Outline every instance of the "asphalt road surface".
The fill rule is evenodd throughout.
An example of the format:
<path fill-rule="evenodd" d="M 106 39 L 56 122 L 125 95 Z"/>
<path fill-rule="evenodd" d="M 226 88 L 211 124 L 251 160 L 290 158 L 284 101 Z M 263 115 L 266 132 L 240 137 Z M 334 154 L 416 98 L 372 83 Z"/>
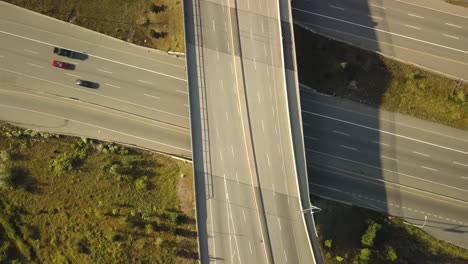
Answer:
<path fill-rule="evenodd" d="M 197 198 L 197 217 L 200 245 L 200 254 L 202 263 L 212 262 L 233 263 L 315 263 L 301 212 L 288 112 L 278 1 L 210 1 L 194 0 L 185 2 L 188 74 L 189 78 L 195 175 Z"/>
<path fill-rule="evenodd" d="M 0 93 L 0 119 L 13 121 L 25 127 L 45 129 L 53 132 L 74 134 L 132 144 L 179 156 L 191 157 L 188 99 L 188 95 L 184 60 L 153 50 L 140 47 L 5 3 L 0 1 Z M 53 54 L 53 46 L 68 48 L 81 53 L 80 59 L 71 59 Z M 94 89 L 80 87 L 75 84 L 75 79 L 84 79 L 98 83 L 100 88 Z M 74 70 L 57 69 L 50 64 L 53 59 L 74 64 Z M 34 98 L 41 98 L 42 105 L 32 103 Z M 45 118 L 29 118 L 42 114 Z M 57 108 L 51 106 L 55 104 Z"/>
<path fill-rule="evenodd" d="M 303 25 L 314 31 L 366 49 L 380 52 L 384 54 L 455 78 L 468 80 L 468 9 L 448 4 L 443 1 L 435 0 L 359 0 L 339 1 L 295 0 L 292 2 L 294 21 Z"/>
<path fill-rule="evenodd" d="M 303 91 L 301 95 L 303 110 L 303 120 L 311 193 L 322 196 L 399 216 L 418 226 L 424 225 L 423 229 L 437 237 L 468 249 L 468 133 L 402 115 L 369 108 L 356 103 L 312 92 Z"/>

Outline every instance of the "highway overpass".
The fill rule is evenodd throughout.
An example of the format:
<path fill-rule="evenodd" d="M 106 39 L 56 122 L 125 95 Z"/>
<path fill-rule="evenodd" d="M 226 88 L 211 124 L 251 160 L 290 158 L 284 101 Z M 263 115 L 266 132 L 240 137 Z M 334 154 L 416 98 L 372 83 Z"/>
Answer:
<path fill-rule="evenodd" d="M 301 212 L 310 207 L 302 131 L 298 90 L 294 59 L 294 50 L 289 6 L 289 2 L 271 1 L 267 0 L 255 1 L 242 0 L 220 1 L 191 0 L 185 2 L 186 52 L 189 87 L 197 215 L 197 222 L 201 262 L 244 263 L 316 263 L 304 216 L 309 217 L 308 224 L 313 225 L 309 212 Z M 302 184 L 303 201 L 298 182 L 298 174 Z"/>

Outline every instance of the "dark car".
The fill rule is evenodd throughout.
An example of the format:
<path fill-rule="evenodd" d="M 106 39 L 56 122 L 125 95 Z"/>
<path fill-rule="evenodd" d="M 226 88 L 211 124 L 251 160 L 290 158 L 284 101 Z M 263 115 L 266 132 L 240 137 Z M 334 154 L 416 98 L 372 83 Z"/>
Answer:
<path fill-rule="evenodd" d="M 78 79 L 77 78 L 76 83 L 77 85 L 90 88 L 98 88 L 99 86 L 99 84 L 89 81 Z"/>
<path fill-rule="evenodd" d="M 76 53 L 70 50 L 54 47 L 54 48 L 53 52 L 57 54 L 57 55 L 64 56 L 71 58 L 75 58 L 76 57 Z"/>
<path fill-rule="evenodd" d="M 53 59 L 51 65 L 58 68 L 65 69 L 71 69 L 71 64 L 65 62 L 54 60 Z"/>

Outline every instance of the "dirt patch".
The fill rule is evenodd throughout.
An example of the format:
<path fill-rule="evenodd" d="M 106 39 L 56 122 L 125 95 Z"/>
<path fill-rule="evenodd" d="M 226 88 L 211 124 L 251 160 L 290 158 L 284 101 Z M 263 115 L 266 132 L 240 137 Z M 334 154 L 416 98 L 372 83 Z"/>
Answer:
<path fill-rule="evenodd" d="M 177 187 L 177 193 L 179 200 L 180 210 L 191 217 L 195 217 L 195 207 L 193 187 L 194 181 L 193 177 L 192 168 L 189 164 L 183 164 L 186 165 L 182 169 L 179 175 L 180 177 Z"/>

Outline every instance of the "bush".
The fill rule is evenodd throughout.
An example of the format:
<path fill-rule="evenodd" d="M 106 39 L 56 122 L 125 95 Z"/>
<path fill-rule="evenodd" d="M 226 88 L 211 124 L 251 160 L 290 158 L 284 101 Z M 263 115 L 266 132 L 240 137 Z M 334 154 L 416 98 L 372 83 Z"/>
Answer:
<path fill-rule="evenodd" d="M 359 259 L 362 260 L 363 263 L 367 263 L 370 259 L 371 254 L 371 250 L 367 248 L 364 248 L 360 250 L 360 252 Z"/>
<path fill-rule="evenodd" d="M 366 221 L 369 225 L 365 233 L 364 234 L 361 239 L 361 243 L 365 246 L 372 247 L 374 243 L 374 240 L 376 236 L 377 231 L 381 229 L 381 225 L 371 220 Z"/>
<path fill-rule="evenodd" d="M 10 244 L 7 240 L 7 242 L 3 242 L 0 246 L 0 263 L 6 263 L 6 262 L 8 258 L 8 251 L 10 248 Z"/>
<path fill-rule="evenodd" d="M 123 169 L 121 165 L 119 164 L 115 164 L 110 167 L 109 172 L 113 175 L 118 176 L 122 176 L 123 174 Z"/>
<path fill-rule="evenodd" d="M 464 92 L 462 91 L 456 91 L 458 92 L 454 92 L 454 94 L 452 94 L 450 98 L 456 103 L 462 105 L 466 103 L 466 96 Z"/>
<path fill-rule="evenodd" d="M 64 154 L 56 158 L 49 163 L 49 168 L 53 169 L 53 170 L 56 175 L 60 175 L 66 172 L 72 171 L 76 162 L 77 158 L 74 154 L 70 154 L 66 152 Z"/>
<path fill-rule="evenodd" d="M 148 177 L 146 176 L 145 176 L 138 178 L 135 182 L 135 186 L 137 190 L 147 190 L 148 188 Z"/>
<path fill-rule="evenodd" d="M 9 151 L 3 150 L 0 153 L 0 159 L 4 162 L 9 162 L 11 159 L 11 155 Z"/>
<path fill-rule="evenodd" d="M 336 256 L 336 258 L 335 258 L 338 262 L 342 262 L 344 259 L 344 258 L 340 256 Z"/>
<path fill-rule="evenodd" d="M 13 177 L 14 179 L 14 176 L 11 167 L 4 164 L 0 164 L 0 187 L 3 188 L 10 188 L 14 186 Z"/>
<path fill-rule="evenodd" d="M 332 240 L 325 240 L 325 243 L 324 243 L 326 247 L 330 249 L 332 246 Z"/>
<path fill-rule="evenodd" d="M 171 222 L 175 224 L 180 224 L 182 222 L 183 216 L 177 212 L 170 212 L 169 214 L 169 218 L 170 222 Z"/>
<path fill-rule="evenodd" d="M 385 249 L 386 255 L 386 259 L 392 262 L 396 261 L 398 257 L 396 252 L 394 248 L 390 246 L 386 246 Z"/>

